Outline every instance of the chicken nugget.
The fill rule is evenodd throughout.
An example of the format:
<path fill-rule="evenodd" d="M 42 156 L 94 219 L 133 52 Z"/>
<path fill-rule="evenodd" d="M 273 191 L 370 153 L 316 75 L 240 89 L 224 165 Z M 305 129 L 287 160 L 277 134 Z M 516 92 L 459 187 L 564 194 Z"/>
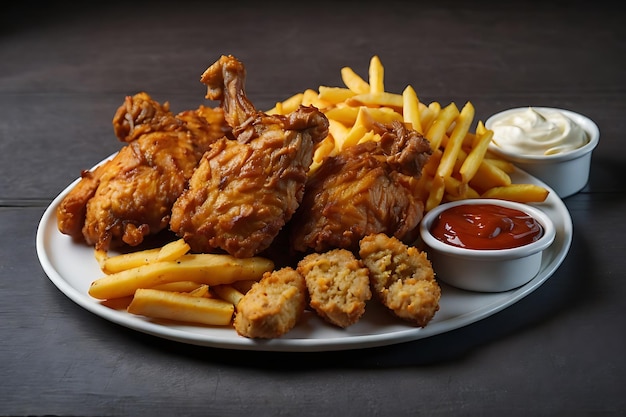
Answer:
<path fill-rule="evenodd" d="M 370 272 L 370 281 L 375 296 L 398 317 L 422 327 L 426 326 L 438 310 L 441 290 L 436 280 L 432 266 L 425 253 L 412 246 L 407 246 L 396 238 L 381 233 L 368 235 L 361 240 L 359 254 L 363 262 Z"/>
<path fill-rule="evenodd" d="M 365 312 L 366 302 L 372 298 L 369 281 L 369 271 L 360 260 L 356 258 L 352 252 L 344 249 L 336 249 L 321 253 L 312 253 L 306 256 L 298 263 L 297 270 L 304 276 L 310 299 L 310 305 L 324 320 L 341 328 L 345 328 L 357 322 Z"/>
<path fill-rule="evenodd" d="M 266 272 L 261 280 L 253 285 L 250 289 L 238 303 L 234 323 L 235 329 L 239 335 L 250 338 L 277 338 L 291 330 L 298 322 L 306 307 L 306 286 L 304 277 L 294 269 L 289 266 L 272 272 Z"/>

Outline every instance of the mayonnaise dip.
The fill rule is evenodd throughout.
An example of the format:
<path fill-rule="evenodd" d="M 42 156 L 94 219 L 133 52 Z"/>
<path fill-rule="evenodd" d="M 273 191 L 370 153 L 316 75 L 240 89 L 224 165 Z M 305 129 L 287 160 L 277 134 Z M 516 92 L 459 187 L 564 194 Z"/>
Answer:
<path fill-rule="evenodd" d="M 494 133 L 492 142 L 504 151 L 513 153 L 529 155 L 552 155 L 567 152 L 581 147 L 587 143 L 589 139 L 585 131 L 575 122 L 557 110 L 543 110 L 539 111 L 531 107 L 494 116 L 489 127 Z"/>

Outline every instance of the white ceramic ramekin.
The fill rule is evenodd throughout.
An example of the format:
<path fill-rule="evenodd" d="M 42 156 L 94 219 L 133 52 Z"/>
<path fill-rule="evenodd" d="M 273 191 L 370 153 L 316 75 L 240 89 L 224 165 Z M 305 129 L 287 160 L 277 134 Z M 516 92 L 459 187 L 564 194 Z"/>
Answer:
<path fill-rule="evenodd" d="M 513 163 L 518 167 L 544 182 L 554 190 L 560 198 L 565 198 L 578 192 L 588 183 L 592 152 L 598 144 L 600 135 L 598 126 L 590 118 L 575 112 L 563 109 L 543 107 L 532 107 L 538 111 L 558 111 L 568 117 L 580 126 L 587 134 L 589 139 L 586 145 L 574 150 L 560 154 L 548 155 L 524 155 L 517 153 L 508 152 L 492 142 L 489 146 L 490 151 Z M 498 118 L 514 112 L 519 112 L 526 108 L 514 108 L 497 113 L 488 118 L 485 123 L 486 129 L 491 129 L 494 120 Z"/>
<path fill-rule="evenodd" d="M 420 235 L 433 266 L 437 278 L 446 283 L 462 289 L 483 292 L 498 292 L 507 291 L 521 286 L 529 282 L 540 271 L 543 252 L 553 243 L 556 234 L 554 225 L 550 218 L 541 210 L 531 205 L 509 201 L 479 198 L 475 199 L 461 200 L 442 204 L 426 213 L 420 224 Z M 543 227 L 543 235 L 537 240 L 523 246 L 507 249 L 492 249 L 486 250 L 461 248 L 440 241 L 431 234 L 431 227 L 441 213 L 449 208 L 465 204 L 492 204 L 519 210 L 533 217 Z"/>

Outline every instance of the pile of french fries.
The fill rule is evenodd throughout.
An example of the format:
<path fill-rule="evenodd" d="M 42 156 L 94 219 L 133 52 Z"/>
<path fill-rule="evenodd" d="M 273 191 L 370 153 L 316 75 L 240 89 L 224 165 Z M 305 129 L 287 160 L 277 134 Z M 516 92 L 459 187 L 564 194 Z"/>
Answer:
<path fill-rule="evenodd" d="M 372 123 L 377 122 L 385 124 L 395 120 L 405 123 L 424 135 L 430 142 L 433 153 L 420 178 L 419 195 L 428 211 L 445 201 L 473 198 L 496 198 L 528 203 L 544 201 L 549 193 L 545 188 L 534 184 L 513 183 L 509 174 L 513 171 L 514 166 L 492 154 L 487 149 L 494 133 L 478 121 L 475 131 L 471 131 L 475 116 L 475 110 L 471 102 L 467 102 L 460 110 L 454 102 L 444 106 L 436 101 L 426 105 L 420 101 L 413 87 L 409 84 L 401 94 L 386 91 L 384 84 L 384 68 L 378 56 L 373 56 L 369 64 L 368 83 L 349 67 L 341 68 L 341 77 L 346 87 L 319 86 L 318 90 L 308 89 L 277 103 L 275 107 L 269 110 L 268 114 L 288 114 L 301 105 L 318 107 L 329 119 L 329 133 L 316 150 L 310 172 L 315 172 L 325 157 L 338 154 L 347 147 L 366 141 L 379 140 L 380 136 L 372 129 Z"/>
<path fill-rule="evenodd" d="M 182 238 L 157 248 L 110 256 L 106 252 L 96 250 L 95 255 L 104 276 L 92 282 L 88 292 L 92 297 L 102 300 L 122 300 L 117 306 L 125 306 L 128 312 L 146 317 L 207 325 L 227 325 L 231 323 L 237 304 L 253 283 L 259 280 L 265 272 L 274 270 L 274 263 L 270 260 L 262 257 L 238 258 L 224 254 L 189 254 L 190 247 Z"/>
<path fill-rule="evenodd" d="M 276 104 L 269 114 L 288 114 L 302 105 L 313 105 L 322 111 L 329 119 L 329 133 L 316 150 L 310 172 L 314 172 L 328 156 L 336 155 L 346 148 L 363 142 L 380 140 L 380 136 L 372 127 L 374 123 L 402 122 L 421 133 L 430 141 L 432 154 L 419 179 L 418 193 L 427 212 L 443 202 L 469 198 L 496 198 L 522 202 L 540 202 L 546 199 L 549 191 L 538 185 L 513 183 L 509 174 L 514 170 L 514 165 L 489 153 L 488 147 L 493 135 L 480 120 L 472 132 L 475 115 L 475 107 L 468 101 L 460 110 L 454 102 L 444 106 L 437 102 L 422 104 L 412 86 L 407 86 L 401 94 L 386 91 L 384 85 L 384 69 L 379 58 L 375 56 L 370 59 L 367 82 L 349 67 L 341 68 L 341 74 L 345 87 L 319 86 L 318 90 L 308 89 Z M 231 323 L 238 303 L 253 283 L 275 267 L 272 261 L 261 257 L 241 259 L 221 254 L 189 254 L 190 246 L 180 239 L 158 248 L 114 256 L 96 250 L 96 258 L 105 275 L 92 283 L 88 293 L 95 298 L 103 300 L 126 300 L 125 306 L 130 313 L 153 318 L 208 325 L 227 325 Z"/>

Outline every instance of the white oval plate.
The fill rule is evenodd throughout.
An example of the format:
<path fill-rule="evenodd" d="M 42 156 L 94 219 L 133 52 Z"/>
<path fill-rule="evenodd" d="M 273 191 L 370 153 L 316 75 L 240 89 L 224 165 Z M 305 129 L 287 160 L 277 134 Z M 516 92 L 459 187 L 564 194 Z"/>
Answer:
<path fill-rule="evenodd" d="M 178 324 L 162 324 L 149 319 L 105 306 L 102 302 L 88 295 L 88 289 L 92 281 L 103 275 L 95 259 L 93 247 L 77 243 L 57 230 L 56 209 L 60 202 L 79 180 L 77 179 L 54 199 L 41 218 L 37 233 L 36 242 L 39 260 L 48 277 L 64 295 L 87 310 L 107 320 L 134 330 L 167 339 L 189 344 L 239 350 L 276 351 L 331 351 L 382 346 L 420 339 L 450 331 L 478 321 L 496 313 L 522 299 L 543 284 L 559 267 L 569 251 L 573 234 L 571 216 L 562 201 L 552 189 L 546 201 L 536 206 L 547 213 L 554 222 L 556 229 L 556 239 L 543 257 L 541 268 L 537 276 L 522 287 L 504 293 L 481 293 L 465 291 L 442 284 L 442 294 L 439 310 L 431 322 L 424 328 L 413 327 L 392 316 L 375 302 L 370 302 L 364 315 L 359 322 L 346 329 L 340 329 L 327 324 L 311 312 L 307 312 L 296 327 L 283 337 L 269 340 L 253 340 L 239 336 L 232 327 L 208 327 Z M 512 175 L 513 182 L 539 184 L 548 188 L 545 184 L 521 170 L 516 170 Z"/>

